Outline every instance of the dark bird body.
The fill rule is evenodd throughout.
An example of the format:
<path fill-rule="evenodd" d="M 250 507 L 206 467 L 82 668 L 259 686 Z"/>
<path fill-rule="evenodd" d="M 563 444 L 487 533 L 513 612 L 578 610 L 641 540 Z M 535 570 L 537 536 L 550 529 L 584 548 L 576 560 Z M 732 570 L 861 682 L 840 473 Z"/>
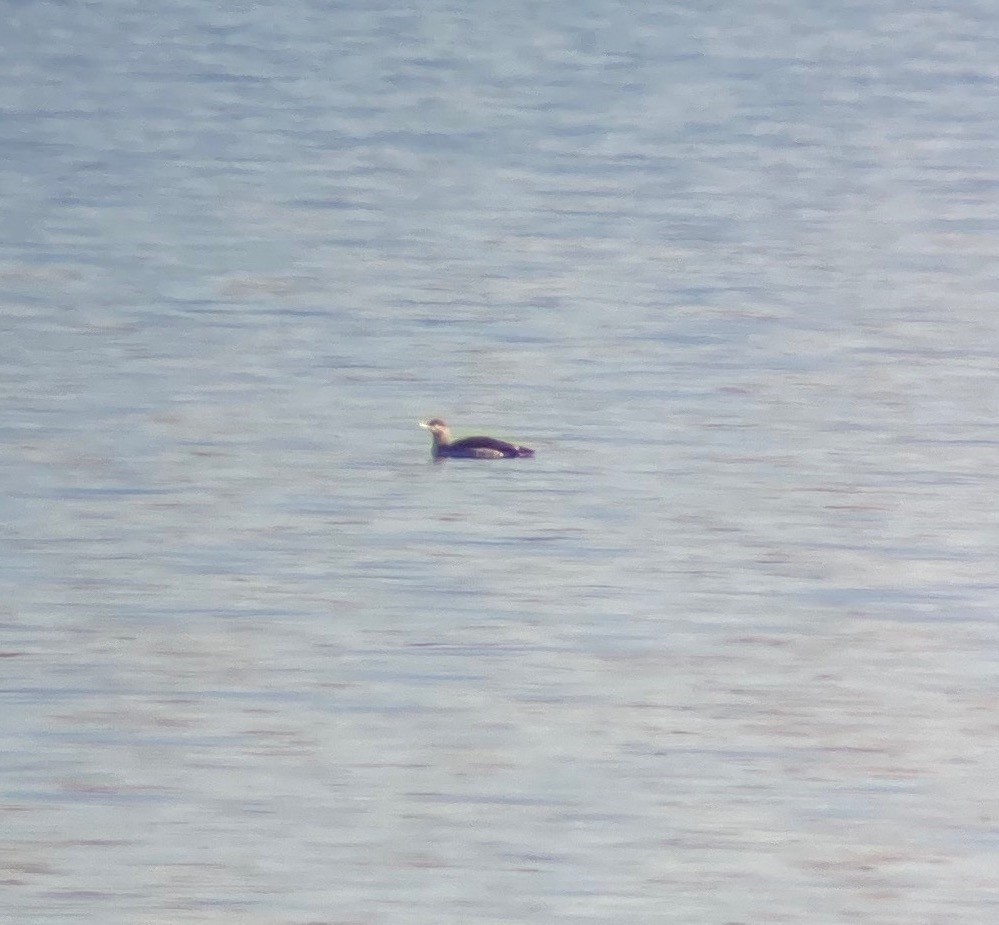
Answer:
<path fill-rule="evenodd" d="M 452 441 L 449 427 L 442 419 L 434 418 L 419 425 L 430 431 L 433 439 L 432 455 L 435 459 L 450 458 L 492 459 L 526 457 L 534 457 L 533 448 L 513 444 L 486 436 L 474 436 Z"/>

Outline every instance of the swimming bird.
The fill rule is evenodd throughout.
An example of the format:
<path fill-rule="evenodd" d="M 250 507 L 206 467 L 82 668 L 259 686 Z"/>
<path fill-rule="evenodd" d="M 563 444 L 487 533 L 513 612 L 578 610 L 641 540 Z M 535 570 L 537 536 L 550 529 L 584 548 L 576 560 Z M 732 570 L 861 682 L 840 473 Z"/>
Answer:
<path fill-rule="evenodd" d="M 420 426 L 430 431 L 433 439 L 432 455 L 434 459 L 447 458 L 496 459 L 503 458 L 534 457 L 534 450 L 528 447 L 513 444 L 486 436 L 471 436 L 452 442 L 450 429 L 446 422 L 436 417 L 424 422 L 420 422 Z"/>

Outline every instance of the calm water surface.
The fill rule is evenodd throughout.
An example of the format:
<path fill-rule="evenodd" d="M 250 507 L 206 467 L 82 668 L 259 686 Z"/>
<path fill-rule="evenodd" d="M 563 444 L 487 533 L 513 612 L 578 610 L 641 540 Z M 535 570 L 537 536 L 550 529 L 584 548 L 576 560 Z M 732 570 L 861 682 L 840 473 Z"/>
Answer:
<path fill-rule="evenodd" d="M 244 10 L 120 0 L 97 5 L 11 4 L 0 67 L 0 409 L 3 546 L 0 568 L 0 879 L 10 922 L 393 925 L 397 923 L 975 923 L 999 916 L 999 645 L 997 556 L 999 133 L 995 44 L 999 13 L 983 2 L 628 6 L 608 0 L 503 5 L 294 2 Z M 535 445 L 535 461 L 431 465 L 420 417 Z"/>

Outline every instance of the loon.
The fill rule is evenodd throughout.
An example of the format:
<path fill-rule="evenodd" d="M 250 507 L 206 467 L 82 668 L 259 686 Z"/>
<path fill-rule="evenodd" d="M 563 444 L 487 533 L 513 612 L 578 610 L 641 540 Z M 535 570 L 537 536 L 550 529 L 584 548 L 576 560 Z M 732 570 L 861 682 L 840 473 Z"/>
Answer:
<path fill-rule="evenodd" d="M 449 458 L 491 459 L 525 457 L 534 457 L 534 450 L 528 447 L 513 444 L 486 436 L 474 436 L 452 441 L 450 429 L 447 423 L 436 417 L 418 425 L 430 431 L 433 439 L 432 455 L 434 459 Z"/>

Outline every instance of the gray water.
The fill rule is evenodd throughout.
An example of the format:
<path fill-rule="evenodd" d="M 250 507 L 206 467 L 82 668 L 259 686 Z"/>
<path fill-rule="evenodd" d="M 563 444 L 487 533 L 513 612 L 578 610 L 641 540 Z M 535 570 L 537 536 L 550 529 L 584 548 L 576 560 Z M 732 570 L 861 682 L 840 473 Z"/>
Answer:
<path fill-rule="evenodd" d="M 0 473 L 0 679 L 0 879 L 5 922 L 388 925 L 399 923 L 975 923 L 999 916 L 999 594 L 996 456 L 999 448 L 999 118 L 996 9 L 992 3 L 703 3 L 292 3 L 249 6 L 111 1 L 100 4 L 8 3 L 0 60 Z M 537 447 L 536 460 L 432 464 L 418 420 L 430 416 Z"/>

